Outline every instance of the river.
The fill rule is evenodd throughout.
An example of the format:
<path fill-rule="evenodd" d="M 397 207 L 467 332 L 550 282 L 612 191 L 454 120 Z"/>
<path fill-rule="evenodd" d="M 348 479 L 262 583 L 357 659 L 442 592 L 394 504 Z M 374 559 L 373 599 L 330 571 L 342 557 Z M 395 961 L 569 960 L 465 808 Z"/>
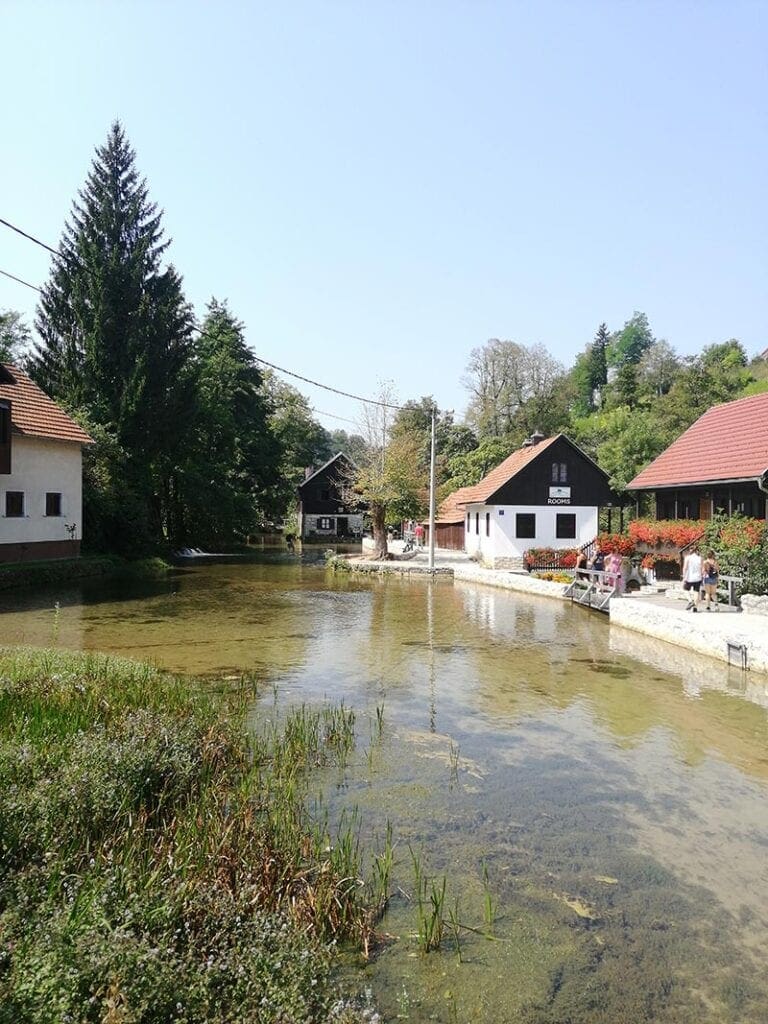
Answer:
<path fill-rule="evenodd" d="M 604 618 L 564 603 L 450 581 L 357 578 L 285 555 L 254 562 L 193 566 L 160 581 L 117 584 L 96 580 L 46 593 L 0 595 L 0 642 L 108 651 L 215 679 L 247 673 L 258 681 L 254 718 L 291 703 L 341 701 L 356 710 L 357 748 L 345 771 L 330 773 L 318 798 L 334 817 L 357 808 L 366 849 L 380 848 L 390 822 L 395 850 L 390 909 L 381 924 L 383 944 L 368 966 L 347 969 L 351 985 L 367 990 L 387 1020 L 545 1024 L 636 1024 L 640 1021 L 757 1023 L 768 1019 L 768 991 L 763 977 L 768 959 L 768 696 L 763 685 L 737 671 L 611 627 Z M 428 877 L 446 881 L 444 916 L 459 921 L 436 952 L 419 952 L 414 858 Z"/>

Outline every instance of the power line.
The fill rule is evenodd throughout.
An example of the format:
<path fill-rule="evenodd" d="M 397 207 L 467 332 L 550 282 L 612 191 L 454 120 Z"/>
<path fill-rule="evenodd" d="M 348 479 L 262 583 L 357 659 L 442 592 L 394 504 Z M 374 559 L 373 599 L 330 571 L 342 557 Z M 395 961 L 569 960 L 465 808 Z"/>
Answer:
<path fill-rule="evenodd" d="M 254 355 L 257 361 L 281 373 L 327 391 L 371 405 L 397 410 L 403 410 L 403 406 L 363 397 L 346 392 L 321 383 L 276 365 L 266 360 Z M 0 223 L 15 232 L 55 255 L 62 257 L 61 253 L 40 240 L 4 219 L 0 217 Z M 27 286 L 39 291 L 41 290 L 32 285 Z M 13 278 L 23 284 L 28 284 L 19 279 Z M 201 327 L 195 324 L 197 330 L 202 331 Z"/>
<path fill-rule="evenodd" d="M 311 385 L 333 393 L 365 403 L 391 409 L 401 410 L 406 407 L 362 397 L 321 383 L 276 365 L 260 357 L 254 355 L 254 358 L 259 362 L 269 367 L 282 373 L 300 380 Z"/>
<path fill-rule="evenodd" d="M 58 256 L 62 255 L 59 251 L 55 249 L 2 218 L 0 218 L 0 223 L 17 233 L 45 249 L 51 253 Z"/>
<path fill-rule="evenodd" d="M 29 288 L 38 292 L 42 292 L 40 288 L 16 276 L 5 271 L 0 269 L 0 274 L 17 282 Z"/>
<path fill-rule="evenodd" d="M 334 414 L 328 413 L 317 409 L 311 406 L 311 411 L 317 415 L 322 416 L 333 418 L 357 426 L 357 421 Z"/>

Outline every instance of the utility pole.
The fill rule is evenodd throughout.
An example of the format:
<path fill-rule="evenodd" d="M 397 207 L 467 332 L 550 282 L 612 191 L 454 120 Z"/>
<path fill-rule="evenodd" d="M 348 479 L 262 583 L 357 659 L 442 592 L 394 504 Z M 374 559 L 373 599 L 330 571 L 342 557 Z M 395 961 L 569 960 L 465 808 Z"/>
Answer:
<path fill-rule="evenodd" d="M 435 532 L 435 515 L 436 511 L 435 496 L 436 439 L 436 409 L 434 405 L 432 409 L 431 430 L 430 478 L 429 513 L 429 567 L 430 571 L 434 570 Z"/>

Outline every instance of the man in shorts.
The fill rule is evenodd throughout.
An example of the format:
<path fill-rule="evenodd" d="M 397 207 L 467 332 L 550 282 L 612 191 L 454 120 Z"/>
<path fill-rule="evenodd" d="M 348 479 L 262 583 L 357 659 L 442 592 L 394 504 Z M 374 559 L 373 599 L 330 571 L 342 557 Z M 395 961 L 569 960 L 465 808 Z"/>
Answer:
<path fill-rule="evenodd" d="M 702 560 L 697 546 L 694 546 L 686 556 L 684 561 L 682 575 L 684 589 L 690 592 L 689 599 L 685 609 L 697 612 L 697 604 L 701 598 L 702 580 Z"/>

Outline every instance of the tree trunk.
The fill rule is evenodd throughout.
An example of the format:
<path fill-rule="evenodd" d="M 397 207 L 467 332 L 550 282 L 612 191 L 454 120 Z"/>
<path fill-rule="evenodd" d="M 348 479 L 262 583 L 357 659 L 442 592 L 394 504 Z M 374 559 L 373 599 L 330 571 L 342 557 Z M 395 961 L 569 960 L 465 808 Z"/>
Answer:
<path fill-rule="evenodd" d="M 385 509 L 381 506 L 374 505 L 371 509 L 371 515 L 373 530 L 374 548 L 374 552 L 372 557 L 376 560 L 383 560 L 387 559 L 388 555 L 387 534 L 385 522 Z"/>

